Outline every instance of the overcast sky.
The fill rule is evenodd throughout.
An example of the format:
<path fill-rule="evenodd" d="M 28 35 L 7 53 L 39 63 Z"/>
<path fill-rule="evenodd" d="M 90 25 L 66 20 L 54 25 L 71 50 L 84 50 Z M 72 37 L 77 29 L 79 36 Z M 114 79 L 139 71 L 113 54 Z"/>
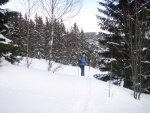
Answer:
<path fill-rule="evenodd" d="M 98 3 L 97 1 L 99 0 L 84 0 L 83 3 L 83 4 L 82 8 L 80 12 L 77 16 L 72 19 L 71 20 L 72 23 L 76 22 L 78 25 L 80 29 L 81 27 L 84 31 L 85 32 L 98 32 L 99 30 L 98 26 L 97 27 L 97 23 L 98 25 L 96 16 L 98 14 L 97 7 L 99 7 Z"/>
<path fill-rule="evenodd" d="M 76 22 L 79 28 L 79 29 L 83 29 L 84 32 L 98 32 L 99 30 L 99 26 L 98 28 L 97 23 L 98 25 L 96 15 L 99 14 L 97 10 L 97 7 L 99 7 L 98 2 L 98 1 L 102 1 L 100 0 L 82 0 L 83 3 L 82 6 L 81 10 L 78 15 L 69 20 L 70 21 L 65 22 L 66 27 L 70 27 L 71 26 Z M 16 0 L 10 0 L 10 2 L 5 5 L 5 8 L 9 8 L 13 10 L 16 10 L 21 11 L 20 7 L 15 6 L 17 5 Z"/>

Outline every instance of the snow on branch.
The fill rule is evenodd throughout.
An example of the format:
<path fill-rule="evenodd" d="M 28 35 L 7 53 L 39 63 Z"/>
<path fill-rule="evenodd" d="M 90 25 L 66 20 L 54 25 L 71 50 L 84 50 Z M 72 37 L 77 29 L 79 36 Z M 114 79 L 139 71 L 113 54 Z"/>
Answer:
<path fill-rule="evenodd" d="M 105 63 L 110 63 L 114 61 L 118 61 L 114 58 L 101 58 L 102 61 L 103 59 Z"/>
<path fill-rule="evenodd" d="M 118 43 L 112 42 L 107 42 L 108 44 L 119 45 Z"/>
<path fill-rule="evenodd" d="M 6 11 L 7 10 L 0 9 L 0 13 L 4 15 L 5 15 Z"/>
<path fill-rule="evenodd" d="M 9 44 L 11 41 L 12 43 L 12 41 L 5 37 L 1 34 L 0 35 L 0 43 L 7 44 Z"/>
<path fill-rule="evenodd" d="M 150 61 L 142 61 L 140 62 L 150 64 Z"/>

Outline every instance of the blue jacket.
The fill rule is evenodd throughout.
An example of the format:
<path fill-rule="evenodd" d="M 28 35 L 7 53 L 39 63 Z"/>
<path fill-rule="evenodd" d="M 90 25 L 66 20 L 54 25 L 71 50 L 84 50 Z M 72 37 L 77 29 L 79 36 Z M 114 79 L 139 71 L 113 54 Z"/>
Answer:
<path fill-rule="evenodd" d="M 78 60 L 79 66 L 83 66 L 90 61 L 89 60 L 87 57 L 80 56 Z"/>

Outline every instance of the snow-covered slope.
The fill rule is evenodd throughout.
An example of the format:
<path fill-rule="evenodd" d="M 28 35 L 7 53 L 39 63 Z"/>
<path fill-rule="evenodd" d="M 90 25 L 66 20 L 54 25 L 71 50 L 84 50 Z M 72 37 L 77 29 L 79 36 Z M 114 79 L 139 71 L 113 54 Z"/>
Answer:
<path fill-rule="evenodd" d="M 109 97 L 109 84 L 105 82 L 99 81 L 92 77 L 93 74 L 102 73 L 98 70 L 92 68 L 86 67 L 85 72 L 86 70 L 86 75 L 91 75 L 88 79 L 79 75 L 80 71 L 78 67 L 68 66 L 63 65 L 59 70 L 54 73 L 47 71 L 47 65 L 46 61 L 42 60 L 33 59 L 32 64 L 30 69 L 27 69 L 23 62 L 19 65 L 12 65 L 8 63 L 4 62 L 2 67 L 0 69 L 0 113 L 150 113 L 150 95 L 142 94 L 141 101 L 133 99 L 133 91 L 126 89 L 122 87 L 111 85 L 111 97 Z"/>

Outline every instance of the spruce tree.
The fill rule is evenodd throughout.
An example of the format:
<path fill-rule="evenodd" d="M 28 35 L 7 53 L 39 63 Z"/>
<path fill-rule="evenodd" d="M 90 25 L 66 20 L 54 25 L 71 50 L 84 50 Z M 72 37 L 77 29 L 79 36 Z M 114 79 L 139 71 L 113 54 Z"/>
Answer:
<path fill-rule="evenodd" d="M 51 26 L 50 28 L 51 24 L 50 22 L 47 17 L 46 19 L 45 22 L 46 20 L 44 29 L 45 39 L 45 53 L 44 51 L 45 55 L 45 59 L 48 60 L 49 58 L 49 42 L 48 44 L 50 36 L 50 32 L 51 28 L 50 30 Z"/>
<path fill-rule="evenodd" d="M 18 61 L 17 57 L 15 56 L 17 56 L 19 52 L 18 50 L 18 46 L 14 44 L 14 42 L 12 40 L 8 39 L 9 38 L 12 38 L 10 37 L 6 38 L 6 37 L 3 36 L 7 36 L 8 31 L 10 26 L 9 27 L 8 20 L 10 19 L 11 15 L 14 15 L 14 12 L 6 11 L 8 10 L 2 9 L 0 7 L 0 58 L 3 57 L 8 61 L 12 63 L 15 63 L 13 62 Z M 0 1 L 0 5 L 3 5 L 9 1 L 10 0 L 2 0 L 4 1 Z"/>
<path fill-rule="evenodd" d="M 36 47 L 37 38 L 36 40 L 37 37 L 36 36 L 36 32 L 35 21 L 34 23 L 31 19 L 29 25 L 30 30 L 29 33 L 30 37 L 29 46 L 30 44 L 29 48 L 30 52 L 28 53 L 30 53 L 30 57 L 33 58 L 37 58 L 36 53 L 35 55 Z"/>
<path fill-rule="evenodd" d="M 148 60 L 149 62 L 149 59 L 145 59 L 147 55 L 148 51 L 148 47 L 146 46 L 149 39 L 150 38 L 145 38 L 145 33 L 149 28 L 149 22 L 150 22 L 148 18 L 150 14 L 149 10 L 150 6 L 149 7 L 150 1 L 148 0 L 135 0 L 131 1 L 125 0 L 118 0 L 120 1 L 114 0 L 107 0 L 104 2 L 100 2 L 98 3 L 102 6 L 106 8 L 102 9 L 98 9 L 99 12 L 104 14 L 106 16 L 97 16 L 100 21 L 99 23 L 100 27 L 102 30 L 108 32 L 106 33 L 101 33 L 102 38 L 99 40 L 105 49 L 106 48 L 104 52 L 98 53 L 103 56 L 103 58 L 100 63 L 105 65 L 103 69 L 108 70 L 119 76 L 123 77 L 124 79 L 124 86 L 132 89 L 136 89 L 135 86 L 140 83 L 140 87 L 141 85 L 141 79 L 145 72 L 148 73 L 149 71 L 144 69 L 145 66 L 144 61 Z M 147 48 L 147 50 L 144 55 L 144 53 L 143 48 Z"/>
<path fill-rule="evenodd" d="M 55 27 L 54 32 L 54 37 L 53 52 L 53 60 L 60 63 L 64 63 L 65 61 L 65 57 L 63 56 L 67 55 L 64 53 L 66 53 L 65 40 L 66 33 L 66 29 L 63 22 L 61 20 L 60 22 L 55 20 L 54 25 L 55 26 L 54 29 Z"/>
<path fill-rule="evenodd" d="M 44 24 L 41 16 L 40 18 L 38 15 L 36 15 L 35 20 L 35 34 L 34 39 L 35 37 L 35 42 L 32 42 L 35 44 L 34 53 L 35 58 L 41 59 L 39 58 L 45 58 L 45 39 L 44 28 Z"/>
<path fill-rule="evenodd" d="M 0 8 L 0 58 L 9 51 L 10 47 L 10 44 L 6 44 L 8 43 L 8 40 L 10 43 L 10 40 L 9 40 L 5 37 L 3 36 L 6 35 L 7 30 L 8 32 L 8 27 L 6 25 L 7 21 L 7 17 L 6 16 L 7 10 Z M 0 1 L 0 6 L 1 6 L 8 2 L 10 0 L 3 0 L 5 1 Z"/>

